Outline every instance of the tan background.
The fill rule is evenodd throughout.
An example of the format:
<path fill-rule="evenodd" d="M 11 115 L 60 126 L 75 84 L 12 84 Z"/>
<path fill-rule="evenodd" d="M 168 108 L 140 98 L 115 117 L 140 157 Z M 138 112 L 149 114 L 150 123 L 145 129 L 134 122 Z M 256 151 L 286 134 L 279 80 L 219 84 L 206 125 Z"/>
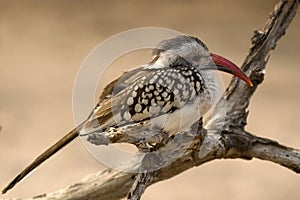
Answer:
<path fill-rule="evenodd" d="M 225 56 L 240 65 L 248 51 L 253 30 L 263 26 L 276 0 L 252 0 L 168 1 L 84 1 L 74 0 L 22 1 L 0 0 L 0 123 L 2 127 L 0 134 L 0 187 L 3 188 L 6 183 L 43 150 L 51 145 L 73 127 L 72 108 L 72 88 L 78 68 L 91 49 L 111 35 L 134 27 L 155 26 L 169 28 L 200 37 L 208 45 L 211 50 Z M 300 177 L 292 172 L 275 164 L 255 159 L 251 161 L 233 160 L 223 160 L 211 162 L 200 167 L 192 169 L 170 180 L 158 183 L 148 189 L 142 199 L 230 199 L 234 200 L 241 199 L 247 200 L 254 199 L 300 199 Z M 300 106 L 298 105 L 300 96 L 299 66 L 300 38 L 300 19 L 298 15 L 290 27 L 286 35 L 278 44 L 276 51 L 272 53 L 268 66 L 266 80 L 256 93 L 251 103 L 248 130 L 256 134 L 278 140 L 283 144 L 300 148 Z M 3 197 L 28 197 L 45 192 L 53 191 L 71 184 L 88 174 L 105 169 L 105 167 L 95 160 L 86 151 L 80 141 L 76 140 L 33 173 L 14 189 Z"/>

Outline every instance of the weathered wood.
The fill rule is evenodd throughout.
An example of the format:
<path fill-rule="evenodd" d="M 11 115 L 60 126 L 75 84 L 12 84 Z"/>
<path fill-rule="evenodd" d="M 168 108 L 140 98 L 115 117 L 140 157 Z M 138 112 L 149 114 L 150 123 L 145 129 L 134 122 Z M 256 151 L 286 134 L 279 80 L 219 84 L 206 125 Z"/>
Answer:
<path fill-rule="evenodd" d="M 200 149 L 201 146 L 199 142 L 202 139 L 196 138 L 194 143 L 186 153 L 174 162 L 157 171 L 157 175 L 151 184 L 171 178 L 191 168 L 216 159 L 233 159 L 240 158 L 247 159 L 256 158 L 277 163 L 290 169 L 300 174 L 300 151 L 292 148 L 281 145 L 275 141 L 253 135 L 243 131 L 244 130 L 236 130 L 233 132 L 228 132 L 221 134 L 214 132 L 208 132 L 203 138 L 208 140 L 203 142 L 204 145 L 209 146 L 210 150 L 203 154 Z M 69 187 L 53 193 L 41 195 L 33 198 L 38 200 L 59 199 L 71 199 L 77 200 L 84 199 L 88 200 L 97 199 L 118 199 L 126 197 L 127 194 L 133 184 L 134 174 L 109 169 L 95 174 L 89 175 L 77 183 L 74 184 Z M 186 142 L 190 141 L 191 137 L 184 137 L 184 141 Z"/>

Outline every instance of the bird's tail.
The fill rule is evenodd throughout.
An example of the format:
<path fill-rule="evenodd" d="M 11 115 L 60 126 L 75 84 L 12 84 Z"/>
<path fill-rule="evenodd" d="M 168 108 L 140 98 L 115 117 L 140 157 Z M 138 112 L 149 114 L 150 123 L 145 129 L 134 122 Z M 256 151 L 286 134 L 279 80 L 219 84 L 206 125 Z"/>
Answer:
<path fill-rule="evenodd" d="M 78 136 L 78 132 L 81 128 L 83 123 L 82 123 L 67 134 L 58 141 L 56 143 L 46 150 L 41 154 L 30 164 L 13 179 L 2 191 L 2 194 L 6 193 L 7 191 L 11 189 L 19 182 L 28 174 L 45 161 L 73 140 Z"/>

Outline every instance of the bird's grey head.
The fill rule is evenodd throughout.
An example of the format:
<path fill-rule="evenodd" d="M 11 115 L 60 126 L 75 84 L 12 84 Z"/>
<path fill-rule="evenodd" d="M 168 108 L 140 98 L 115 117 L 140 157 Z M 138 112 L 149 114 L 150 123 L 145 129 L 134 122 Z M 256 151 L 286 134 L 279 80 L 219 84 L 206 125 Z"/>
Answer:
<path fill-rule="evenodd" d="M 151 63 L 146 68 L 162 68 L 166 67 L 191 66 L 196 68 L 206 82 L 207 86 L 212 92 L 209 93 L 215 93 L 216 83 L 215 79 L 211 70 L 217 70 L 225 72 L 233 75 L 243 80 L 250 86 L 252 86 L 252 82 L 235 64 L 223 57 L 214 53 L 210 53 L 208 49 L 204 43 L 197 38 L 189 36 L 182 35 L 174 38 L 162 41 L 153 51 L 153 59 Z"/>
<path fill-rule="evenodd" d="M 203 73 L 208 74 L 204 71 L 217 70 L 222 71 L 233 75 L 246 82 L 249 86 L 253 85 L 251 81 L 244 72 L 233 63 L 229 60 L 217 54 L 210 53 L 206 45 L 202 41 L 195 37 L 182 35 L 174 38 L 168 39 L 161 42 L 153 51 L 153 59 L 150 64 L 145 66 L 147 68 L 160 68 L 176 66 L 191 66 L 195 67 Z"/>
<path fill-rule="evenodd" d="M 208 49 L 206 45 L 201 41 L 197 38 L 190 36 L 182 35 L 174 38 L 168 39 L 161 42 L 153 51 L 153 61 L 155 61 L 159 60 L 163 66 L 168 66 L 171 64 L 175 62 L 187 62 L 190 64 L 194 65 L 194 66 L 209 60 L 210 54 Z"/>

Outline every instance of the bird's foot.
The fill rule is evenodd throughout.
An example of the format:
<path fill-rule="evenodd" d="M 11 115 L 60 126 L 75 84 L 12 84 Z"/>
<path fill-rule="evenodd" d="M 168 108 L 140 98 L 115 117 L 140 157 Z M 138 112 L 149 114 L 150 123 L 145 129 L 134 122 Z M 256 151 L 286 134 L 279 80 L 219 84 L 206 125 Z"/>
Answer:
<path fill-rule="evenodd" d="M 142 141 L 141 139 L 137 145 L 137 147 L 143 152 L 151 152 L 155 151 L 164 146 L 168 143 L 169 139 L 169 134 L 160 129 L 153 129 L 147 133 L 147 137 L 145 137 Z"/>
<path fill-rule="evenodd" d="M 93 132 L 95 133 L 90 133 L 88 136 L 87 141 L 92 144 L 97 145 L 108 145 L 110 142 L 105 135 L 102 134 L 102 132 L 98 133 L 99 132 Z"/>

